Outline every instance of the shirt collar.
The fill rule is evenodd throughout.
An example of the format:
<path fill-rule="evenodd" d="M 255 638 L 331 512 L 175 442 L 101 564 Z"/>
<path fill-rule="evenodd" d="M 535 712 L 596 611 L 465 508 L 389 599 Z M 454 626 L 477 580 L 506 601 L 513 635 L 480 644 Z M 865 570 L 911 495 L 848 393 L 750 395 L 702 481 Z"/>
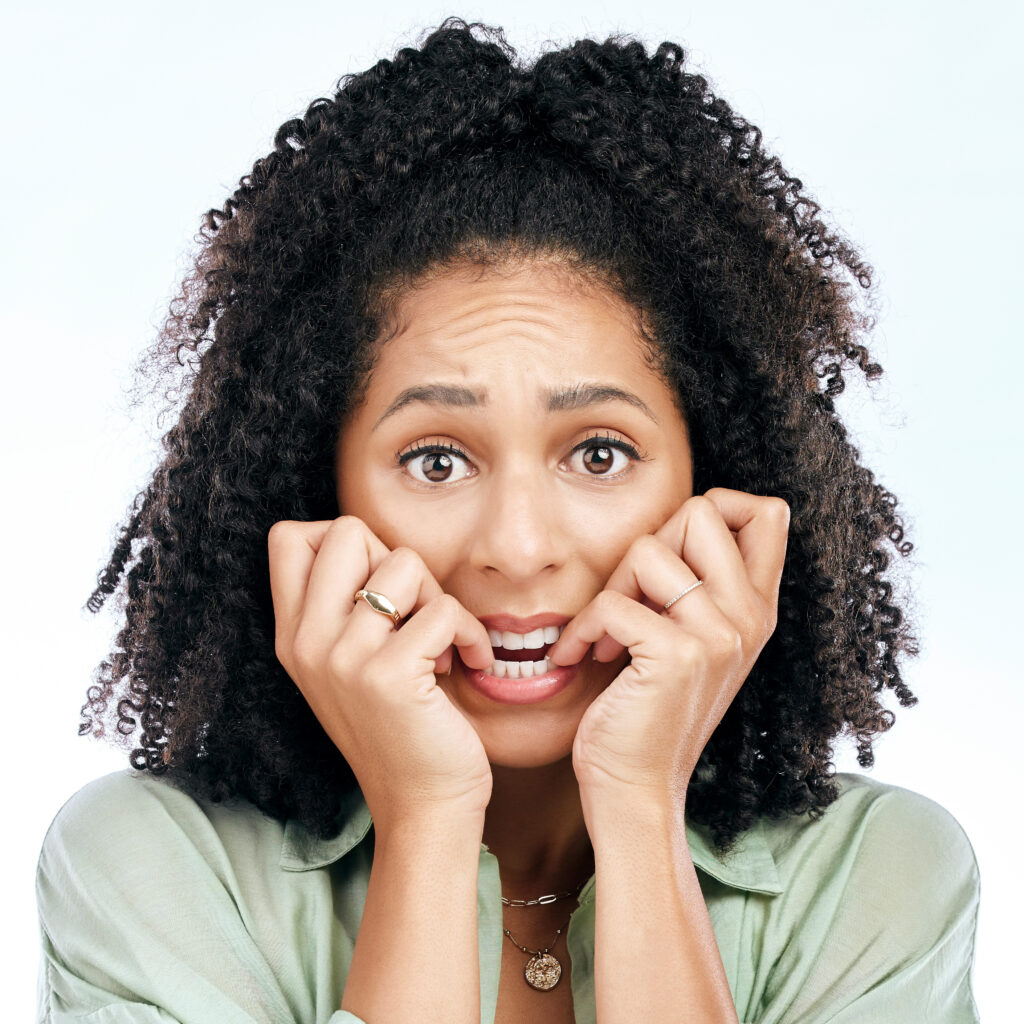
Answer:
<path fill-rule="evenodd" d="M 783 891 L 776 864 L 765 838 L 762 823 L 759 818 L 753 826 L 741 835 L 730 853 L 722 857 L 714 848 L 709 831 L 702 825 L 687 822 L 687 834 L 690 852 L 695 866 L 708 875 L 729 886 L 751 892 L 774 895 Z M 285 826 L 279 866 L 289 871 L 306 871 L 325 867 L 341 859 L 363 841 L 372 826 L 372 819 L 361 790 L 355 789 L 345 796 L 339 819 L 345 823 L 335 836 L 324 839 L 311 834 L 294 819 L 288 820 Z"/>

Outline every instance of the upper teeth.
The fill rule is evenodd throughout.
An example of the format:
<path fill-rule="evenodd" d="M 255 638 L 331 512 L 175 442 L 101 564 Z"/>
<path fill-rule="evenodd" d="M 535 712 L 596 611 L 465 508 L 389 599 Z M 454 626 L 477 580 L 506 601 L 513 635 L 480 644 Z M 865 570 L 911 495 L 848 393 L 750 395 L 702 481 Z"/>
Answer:
<path fill-rule="evenodd" d="M 547 644 L 554 644 L 558 639 L 563 627 L 556 626 L 540 627 L 526 634 L 507 631 L 488 629 L 489 638 L 493 647 L 507 650 L 538 649 Z"/>

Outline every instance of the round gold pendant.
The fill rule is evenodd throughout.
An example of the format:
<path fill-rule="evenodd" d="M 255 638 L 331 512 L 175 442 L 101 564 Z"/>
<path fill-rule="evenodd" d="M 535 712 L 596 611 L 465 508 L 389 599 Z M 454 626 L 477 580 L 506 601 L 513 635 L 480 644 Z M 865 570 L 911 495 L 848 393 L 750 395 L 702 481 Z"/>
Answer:
<path fill-rule="evenodd" d="M 549 953 L 540 953 L 533 955 L 526 965 L 524 972 L 525 978 L 528 984 L 535 989 L 542 991 L 550 990 L 558 984 L 562 971 L 561 961 Z"/>

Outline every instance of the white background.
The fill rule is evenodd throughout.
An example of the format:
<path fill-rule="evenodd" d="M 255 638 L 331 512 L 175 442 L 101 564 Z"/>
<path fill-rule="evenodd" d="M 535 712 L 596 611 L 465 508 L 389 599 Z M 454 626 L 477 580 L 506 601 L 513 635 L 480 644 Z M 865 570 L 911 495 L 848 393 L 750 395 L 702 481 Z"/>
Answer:
<path fill-rule="evenodd" d="M 1010 1020 L 1018 964 L 1020 771 L 1021 483 L 1017 302 L 1021 277 L 1021 80 L 1011 70 L 1024 26 L 1017 2 L 742 2 L 707 4 L 560 2 L 557 21 L 550 2 L 481 3 L 453 8 L 424 3 L 98 2 L 47 4 L 6 14 L 0 27 L 3 132 L 0 338 L 4 394 L 3 607 L 9 723 L 3 748 L 7 827 L 4 845 L 6 1020 L 30 1019 L 38 957 L 32 878 L 43 831 L 63 801 L 85 781 L 128 764 L 122 754 L 77 736 L 78 712 L 93 669 L 108 649 L 115 619 L 82 611 L 127 506 L 152 467 L 160 432 L 153 405 L 130 408 L 126 396 L 136 358 L 153 337 L 180 278 L 203 211 L 219 206 L 257 157 L 269 151 L 274 130 L 347 72 L 364 70 L 451 14 L 502 26 L 524 57 L 553 42 L 623 30 L 650 44 L 679 41 L 737 110 L 762 128 L 769 143 L 875 265 L 882 313 L 872 352 L 887 372 L 875 387 L 850 389 L 840 402 L 868 465 L 899 497 L 915 552 L 911 578 L 924 652 L 906 671 L 921 704 L 897 714 L 897 726 L 877 743 L 874 777 L 924 793 L 949 808 L 970 835 L 981 867 L 983 891 L 974 990 L 984 1020 Z M 860 770 L 846 745 L 837 759 L 839 770 Z"/>

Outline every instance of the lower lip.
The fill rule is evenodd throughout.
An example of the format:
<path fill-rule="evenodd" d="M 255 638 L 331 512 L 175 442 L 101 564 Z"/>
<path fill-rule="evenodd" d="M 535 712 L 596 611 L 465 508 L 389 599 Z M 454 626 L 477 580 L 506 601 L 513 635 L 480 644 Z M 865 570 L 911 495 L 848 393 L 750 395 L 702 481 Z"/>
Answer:
<path fill-rule="evenodd" d="M 468 667 L 459 659 L 461 668 L 471 686 L 487 697 L 499 703 L 522 705 L 541 702 L 554 696 L 566 688 L 577 674 L 581 663 L 553 668 L 542 675 L 523 679 L 502 678 L 490 675 L 483 671 Z"/>

